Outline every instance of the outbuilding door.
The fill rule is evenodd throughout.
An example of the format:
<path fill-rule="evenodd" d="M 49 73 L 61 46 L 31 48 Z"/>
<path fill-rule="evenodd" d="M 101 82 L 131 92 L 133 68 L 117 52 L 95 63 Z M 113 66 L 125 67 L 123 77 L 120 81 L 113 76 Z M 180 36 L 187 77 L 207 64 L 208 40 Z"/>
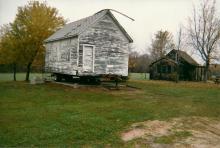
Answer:
<path fill-rule="evenodd" d="M 94 72 L 94 46 L 92 45 L 83 45 L 83 71 L 88 72 Z"/>

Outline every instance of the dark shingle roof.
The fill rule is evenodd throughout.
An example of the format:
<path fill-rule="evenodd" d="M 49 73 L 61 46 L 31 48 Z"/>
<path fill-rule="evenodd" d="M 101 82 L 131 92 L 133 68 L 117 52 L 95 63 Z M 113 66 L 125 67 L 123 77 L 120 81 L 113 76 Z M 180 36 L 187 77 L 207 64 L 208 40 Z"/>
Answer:
<path fill-rule="evenodd" d="M 150 66 L 151 66 L 156 63 L 159 62 L 159 61 L 164 59 L 169 60 L 169 61 L 177 64 L 175 60 L 172 59 L 168 56 L 173 52 L 178 53 L 179 57 L 181 57 L 188 63 L 195 66 L 199 66 L 199 64 L 190 56 L 184 51 L 178 50 L 172 49 L 174 50 L 172 50 L 165 56 L 151 63 Z"/>
<path fill-rule="evenodd" d="M 177 52 L 179 56 L 183 58 L 184 60 L 190 64 L 197 66 L 199 66 L 199 64 L 190 56 L 184 51 L 180 50 L 176 50 L 174 49 L 169 53 L 173 52 Z"/>
<path fill-rule="evenodd" d="M 68 24 L 64 25 L 64 27 L 59 30 L 52 35 L 44 41 L 47 42 L 48 42 L 62 39 L 71 37 L 76 36 L 83 32 L 84 31 L 90 26 L 96 22 L 98 20 L 108 13 L 110 14 L 110 15 L 119 27 L 124 34 L 128 39 L 131 43 L 132 41 L 132 39 L 131 38 L 123 28 L 118 22 L 110 11 L 109 9 L 105 9 L 98 12 L 93 15 L 79 20 Z"/>

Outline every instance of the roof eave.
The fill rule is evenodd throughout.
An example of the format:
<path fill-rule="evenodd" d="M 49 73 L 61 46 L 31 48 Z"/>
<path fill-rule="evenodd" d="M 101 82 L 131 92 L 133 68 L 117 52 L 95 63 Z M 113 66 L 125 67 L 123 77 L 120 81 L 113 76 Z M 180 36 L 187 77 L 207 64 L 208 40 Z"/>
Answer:
<path fill-rule="evenodd" d="M 109 9 L 106 14 L 109 13 L 110 15 L 116 23 L 120 29 L 124 34 L 128 40 L 130 42 L 128 43 L 133 43 L 133 40 L 130 36 L 122 26 L 114 16 L 110 11 Z"/>
<path fill-rule="evenodd" d="M 70 38 L 77 37 L 79 35 L 77 34 L 75 35 L 73 35 L 65 37 L 58 38 L 49 40 L 45 39 L 47 40 L 44 40 L 44 43 L 47 43 L 56 41 Z"/>
<path fill-rule="evenodd" d="M 153 62 L 149 65 L 150 67 L 156 63 L 164 59 L 171 61 L 176 64 L 177 64 L 174 60 L 170 59 L 165 56 L 163 57 L 162 57 Z"/>

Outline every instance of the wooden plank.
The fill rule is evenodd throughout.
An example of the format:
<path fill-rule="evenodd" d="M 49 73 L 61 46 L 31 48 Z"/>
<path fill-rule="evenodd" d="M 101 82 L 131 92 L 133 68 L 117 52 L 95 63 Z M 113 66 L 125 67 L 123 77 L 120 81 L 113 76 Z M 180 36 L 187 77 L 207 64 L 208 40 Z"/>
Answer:
<path fill-rule="evenodd" d="M 79 42 L 80 46 L 84 44 L 96 45 L 95 46 L 96 51 L 95 53 L 94 74 L 109 74 L 109 73 L 126 76 L 128 75 L 128 45 L 129 43 L 127 39 L 118 27 L 111 18 L 110 16 L 106 15 L 106 16 L 91 27 L 81 35 L 79 37 Z M 108 67 L 108 65 L 113 65 L 112 67 Z M 82 70 L 80 73 L 83 74 Z"/>
<path fill-rule="evenodd" d="M 70 39 L 66 39 L 58 41 L 50 42 L 46 44 L 46 48 L 45 65 L 45 69 L 49 72 L 59 73 L 70 74 L 74 74 L 77 69 L 77 47 L 78 39 L 76 38 L 68 38 Z"/>

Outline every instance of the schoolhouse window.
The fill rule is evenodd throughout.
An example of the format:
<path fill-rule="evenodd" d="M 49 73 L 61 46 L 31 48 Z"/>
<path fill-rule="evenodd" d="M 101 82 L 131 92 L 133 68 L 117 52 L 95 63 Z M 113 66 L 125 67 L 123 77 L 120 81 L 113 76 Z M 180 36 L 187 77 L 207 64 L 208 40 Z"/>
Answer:
<path fill-rule="evenodd" d="M 167 66 L 165 65 L 163 65 L 161 71 L 162 73 L 166 73 L 167 71 Z"/>
<path fill-rule="evenodd" d="M 157 73 L 160 73 L 161 71 L 161 66 L 159 65 L 157 65 Z"/>
<path fill-rule="evenodd" d="M 60 60 L 61 61 L 65 62 L 70 61 L 70 48 L 65 48 L 60 51 L 60 57 L 61 55 Z"/>

